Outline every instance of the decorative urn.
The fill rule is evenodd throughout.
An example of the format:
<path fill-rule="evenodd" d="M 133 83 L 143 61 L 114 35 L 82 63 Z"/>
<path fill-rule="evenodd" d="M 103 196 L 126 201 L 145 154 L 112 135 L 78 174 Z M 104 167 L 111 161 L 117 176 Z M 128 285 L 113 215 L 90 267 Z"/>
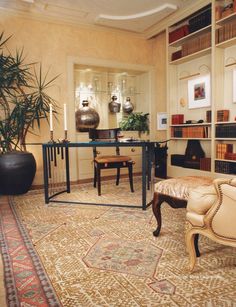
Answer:
<path fill-rule="evenodd" d="M 82 105 L 82 107 L 77 110 L 75 114 L 76 120 L 76 130 L 79 132 L 88 132 L 90 128 L 97 128 L 99 124 L 100 120 L 99 114 L 97 112 L 94 108 L 90 107 L 89 108 L 89 104 L 88 100 L 83 100 Z"/>
<path fill-rule="evenodd" d="M 110 103 L 109 104 L 109 111 L 112 113 L 116 113 L 120 112 L 120 108 L 121 106 L 119 102 L 117 100 L 117 96 L 113 95 L 111 99 L 112 99 Z"/>
<path fill-rule="evenodd" d="M 129 114 L 132 113 L 133 109 L 134 111 L 134 106 L 131 101 L 130 97 L 127 97 L 125 102 L 123 104 L 123 110 L 124 112 Z"/>

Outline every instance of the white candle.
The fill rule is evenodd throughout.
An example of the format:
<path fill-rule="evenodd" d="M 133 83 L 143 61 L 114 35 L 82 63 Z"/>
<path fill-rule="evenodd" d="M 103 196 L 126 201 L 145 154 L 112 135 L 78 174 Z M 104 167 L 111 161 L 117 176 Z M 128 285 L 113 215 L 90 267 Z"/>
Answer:
<path fill-rule="evenodd" d="M 67 131 L 67 107 L 65 103 L 64 106 L 64 130 Z"/>
<path fill-rule="evenodd" d="M 50 117 L 50 122 L 49 120 L 50 126 L 50 131 L 53 131 L 53 113 L 52 104 L 49 104 L 50 112 L 49 116 L 50 115 L 49 119 Z"/>

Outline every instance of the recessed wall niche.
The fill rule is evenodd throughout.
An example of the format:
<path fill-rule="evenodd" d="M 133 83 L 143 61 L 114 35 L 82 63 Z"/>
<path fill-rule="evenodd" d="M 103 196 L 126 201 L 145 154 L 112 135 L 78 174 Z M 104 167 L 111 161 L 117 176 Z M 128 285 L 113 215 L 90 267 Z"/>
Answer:
<path fill-rule="evenodd" d="M 125 115 L 128 115 L 127 110 L 131 111 L 125 107 L 125 103 L 130 100 L 133 107 L 133 112 L 140 112 L 149 113 L 149 105 L 150 97 L 148 72 L 133 70 L 129 70 L 83 65 L 74 65 L 74 78 L 75 112 L 80 108 L 82 108 L 82 103 L 84 100 L 88 100 L 89 106 L 95 109 L 99 113 L 100 121 L 98 128 L 110 128 L 119 127 L 119 123 Z M 119 108 L 113 107 L 113 101 L 120 104 Z"/>

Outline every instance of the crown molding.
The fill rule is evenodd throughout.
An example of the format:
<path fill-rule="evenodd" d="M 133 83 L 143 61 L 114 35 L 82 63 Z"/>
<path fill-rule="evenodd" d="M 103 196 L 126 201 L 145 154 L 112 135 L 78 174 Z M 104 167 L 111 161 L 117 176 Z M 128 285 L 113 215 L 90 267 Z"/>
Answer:
<path fill-rule="evenodd" d="M 183 19 L 184 19 L 190 15 L 194 12 L 200 9 L 206 5 L 212 3 L 212 1 L 210 0 L 199 0 L 194 2 L 194 4 L 190 4 L 182 9 L 181 9 L 165 18 L 159 22 L 155 25 L 151 27 L 146 31 L 145 30 L 144 35 L 146 39 L 150 39 L 154 37 L 164 31 L 172 24 L 174 24 Z"/>

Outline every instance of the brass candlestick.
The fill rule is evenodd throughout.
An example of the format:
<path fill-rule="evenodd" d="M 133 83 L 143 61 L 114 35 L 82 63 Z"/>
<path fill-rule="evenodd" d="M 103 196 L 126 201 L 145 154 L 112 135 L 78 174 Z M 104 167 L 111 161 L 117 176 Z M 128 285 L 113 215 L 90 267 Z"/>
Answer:
<path fill-rule="evenodd" d="M 64 139 L 62 141 L 63 143 L 67 143 L 70 141 L 67 139 L 68 135 L 67 130 L 64 130 Z"/>
<path fill-rule="evenodd" d="M 54 139 L 53 138 L 53 132 L 54 131 L 50 130 L 50 139 L 48 143 L 55 143 Z"/>

